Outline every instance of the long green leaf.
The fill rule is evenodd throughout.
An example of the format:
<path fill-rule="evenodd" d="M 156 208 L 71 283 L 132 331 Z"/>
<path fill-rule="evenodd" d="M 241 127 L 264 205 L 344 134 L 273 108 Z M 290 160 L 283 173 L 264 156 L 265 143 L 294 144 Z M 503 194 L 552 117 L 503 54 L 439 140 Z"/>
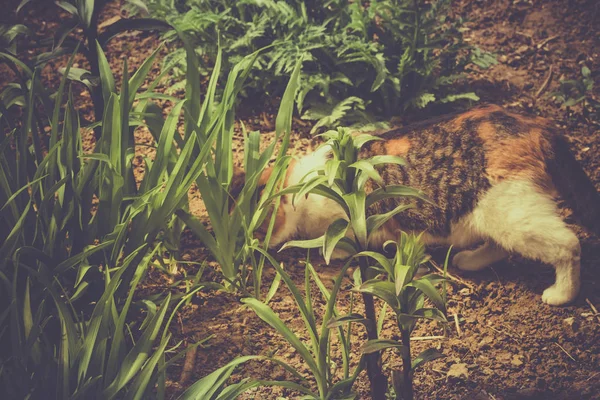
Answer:
<path fill-rule="evenodd" d="M 289 141 L 291 130 L 292 120 L 294 105 L 294 101 L 300 82 L 300 73 L 302 69 L 303 56 L 300 56 L 296 62 L 289 81 L 281 101 L 275 124 L 276 128 L 276 139 L 283 138 L 279 153 L 279 157 L 283 157 L 286 153 L 289 146 Z"/>
<path fill-rule="evenodd" d="M 408 284 L 422 291 L 435 305 L 435 306 L 445 314 L 446 312 L 446 306 L 443 300 L 441 295 L 429 279 L 417 279 Z"/>
<path fill-rule="evenodd" d="M 383 281 L 375 279 L 364 282 L 359 288 L 355 289 L 361 293 L 365 293 L 373 295 L 383 300 L 395 311 L 399 310 L 399 304 L 398 299 L 395 294 L 395 290 L 394 283 L 387 281 Z"/>
<path fill-rule="evenodd" d="M 98 64 L 100 73 L 100 77 L 104 102 L 107 103 L 109 100 L 111 93 L 116 93 L 116 87 L 114 77 L 107 59 L 102 48 L 96 40 L 96 50 L 98 58 Z M 97 119 L 101 116 L 96 116 Z"/>
<path fill-rule="evenodd" d="M 414 370 L 424 363 L 430 361 L 446 356 L 435 348 L 430 348 L 420 353 L 412 362 L 412 369 Z"/>
<path fill-rule="evenodd" d="M 315 376 L 320 375 L 319 368 L 312 355 L 306 346 L 302 342 L 274 312 L 265 304 L 253 298 L 246 298 L 241 300 L 242 302 L 252 308 L 261 319 L 266 322 L 275 329 L 295 348 L 305 361 Z"/>
<path fill-rule="evenodd" d="M 243 356 L 235 359 L 223 367 L 220 368 L 190 386 L 177 400 L 189 400 L 212 399 L 215 394 L 221 391 L 224 384 L 229 378 L 237 366 L 248 361 L 259 358 L 259 356 Z"/>
<path fill-rule="evenodd" d="M 413 197 L 419 199 L 428 203 L 433 204 L 429 198 L 421 191 L 407 186 L 401 185 L 389 185 L 384 188 L 380 188 L 375 190 L 368 195 L 366 201 L 366 207 L 369 207 L 373 204 L 379 201 L 390 198 L 399 197 Z"/>
<path fill-rule="evenodd" d="M 401 342 L 393 340 L 383 339 L 373 339 L 375 340 L 370 340 L 363 346 L 362 351 L 364 354 L 368 354 L 381 351 L 382 350 L 390 348 L 402 348 L 404 347 Z"/>
<path fill-rule="evenodd" d="M 408 209 L 416 208 L 414 204 L 401 204 L 393 210 L 383 214 L 378 214 L 369 216 L 366 220 L 367 229 L 367 233 L 370 239 L 372 234 L 379 228 L 396 215 Z"/>
<path fill-rule="evenodd" d="M 345 237 L 349 224 L 347 220 L 343 219 L 338 219 L 331 223 L 327 229 L 324 235 L 323 246 L 323 254 L 326 264 L 329 264 L 332 254 L 340 240 Z"/>

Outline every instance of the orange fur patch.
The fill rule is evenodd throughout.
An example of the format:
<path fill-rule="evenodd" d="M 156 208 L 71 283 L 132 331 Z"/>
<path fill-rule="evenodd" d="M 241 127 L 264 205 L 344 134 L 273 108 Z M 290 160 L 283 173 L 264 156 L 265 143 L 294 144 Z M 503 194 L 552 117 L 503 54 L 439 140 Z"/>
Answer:
<path fill-rule="evenodd" d="M 384 146 L 385 150 L 385 154 L 397 156 L 406 156 L 410 148 L 410 140 L 406 137 L 402 137 L 397 139 L 392 139 L 385 142 Z"/>
<path fill-rule="evenodd" d="M 475 108 L 471 110 L 461 114 L 452 121 L 456 129 L 460 129 L 464 122 L 468 120 L 475 120 L 482 119 L 489 115 L 490 113 L 500 111 L 505 111 L 502 107 L 495 105 L 490 104 L 480 107 Z"/>
<path fill-rule="evenodd" d="M 519 177 L 528 179 L 545 189 L 549 189 L 553 187 L 546 169 L 546 160 L 551 147 L 546 132 L 538 127 L 529 127 L 529 132 L 522 135 L 499 139 L 494 125 L 486 121 L 478 125 L 477 132 L 483 141 L 486 148 L 487 172 L 492 182 L 497 183 L 506 179 Z"/>
<path fill-rule="evenodd" d="M 264 169 L 258 182 L 258 187 L 263 186 L 261 185 L 266 185 L 273 171 L 273 167 L 268 167 Z"/>

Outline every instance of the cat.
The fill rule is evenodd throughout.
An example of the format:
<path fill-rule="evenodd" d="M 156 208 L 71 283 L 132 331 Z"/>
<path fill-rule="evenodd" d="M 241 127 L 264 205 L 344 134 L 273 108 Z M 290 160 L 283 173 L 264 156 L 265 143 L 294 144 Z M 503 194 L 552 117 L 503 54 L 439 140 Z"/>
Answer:
<path fill-rule="evenodd" d="M 512 253 L 553 265 L 556 273 L 556 282 L 542 293 L 542 301 L 550 305 L 563 305 L 574 301 L 580 289 L 580 241 L 559 215 L 557 203 L 559 196 L 567 202 L 585 227 L 600 236 L 600 196 L 569 150 L 567 142 L 546 119 L 509 113 L 499 106 L 485 105 L 463 113 L 445 116 L 378 134 L 382 141 L 371 142 L 362 148 L 360 157 L 384 154 L 399 156 L 409 161 L 407 166 L 387 165 L 379 170 L 385 184 L 402 184 L 421 189 L 435 205 L 419 202 L 419 207 L 399 214 L 383 226 L 370 243 L 372 248 L 380 248 L 386 240 L 396 240 L 399 231 L 423 233 L 422 239 L 426 245 L 451 245 L 462 250 L 453 257 L 452 264 L 463 271 L 477 271 L 506 258 Z M 292 194 L 281 197 L 270 245 L 273 249 L 293 238 L 311 239 L 323 235 L 330 223 L 345 216 L 344 210 L 332 200 L 313 194 L 292 201 Z M 285 186 L 297 185 L 315 166 L 322 166 L 331 157 L 329 147 L 323 147 L 291 163 L 286 173 Z M 388 199 L 370 206 L 369 214 L 389 212 L 406 199 Z M 267 168 L 259 180 L 259 191 L 270 177 L 271 169 Z"/>

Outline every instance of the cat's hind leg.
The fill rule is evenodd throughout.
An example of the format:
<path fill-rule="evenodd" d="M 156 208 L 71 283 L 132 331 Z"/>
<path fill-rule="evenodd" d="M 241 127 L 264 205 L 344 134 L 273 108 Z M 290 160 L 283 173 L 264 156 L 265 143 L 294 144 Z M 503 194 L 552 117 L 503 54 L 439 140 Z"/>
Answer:
<path fill-rule="evenodd" d="M 507 251 L 518 253 L 527 258 L 538 260 L 554 266 L 556 273 L 556 282 L 543 292 L 542 299 L 545 303 L 552 305 L 562 305 L 573 301 L 579 292 L 580 284 L 580 244 L 577 237 L 558 215 L 556 204 L 550 195 L 544 193 L 534 184 L 526 180 L 507 180 L 496 185 L 484 195 L 473 212 L 472 222 L 482 235 L 488 237 Z"/>
<path fill-rule="evenodd" d="M 509 253 L 504 249 L 496 245 L 495 243 L 489 241 L 474 250 L 465 250 L 461 251 L 454 256 L 452 260 L 453 265 L 464 271 L 479 271 L 492 264 L 508 257 Z"/>

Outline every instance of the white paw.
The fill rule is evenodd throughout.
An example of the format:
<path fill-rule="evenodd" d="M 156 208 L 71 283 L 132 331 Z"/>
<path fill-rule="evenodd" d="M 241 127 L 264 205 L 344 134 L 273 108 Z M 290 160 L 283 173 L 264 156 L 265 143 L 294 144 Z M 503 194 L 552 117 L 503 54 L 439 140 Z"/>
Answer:
<path fill-rule="evenodd" d="M 575 299 L 577 295 L 577 291 L 557 287 L 557 285 L 555 284 L 545 290 L 542 295 L 542 301 L 547 304 L 554 306 L 564 305 L 571 302 Z"/>
<path fill-rule="evenodd" d="M 474 251 L 468 250 L 463 250 L 455 255 L 452 260 L 452 264 L 457 267 L 461 270 L 466 271 L 478 271 L 484 268 L 478 262 L 473 255 Z"/>

